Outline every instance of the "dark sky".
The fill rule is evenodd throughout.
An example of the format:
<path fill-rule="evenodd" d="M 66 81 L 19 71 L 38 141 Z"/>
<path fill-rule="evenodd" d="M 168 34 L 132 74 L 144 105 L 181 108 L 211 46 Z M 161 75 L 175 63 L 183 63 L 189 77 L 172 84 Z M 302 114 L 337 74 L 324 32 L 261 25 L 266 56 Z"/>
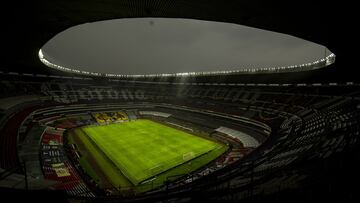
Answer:
<path fill-rule="evenodd" d="M 60 33 L 50 40 L 42 49 L 45 58 L 55 64 L 70 68 L 95 72 L 121 74 L 140 74 L 173 73 L 230 70 L 238 70 L 244 68 L 261 68 L 294 65 L 311 62 L 324 57 L 326 47 L 288 35 L 233 24 L 184 19 L 144 18 L 136 18 L 134 19 L 122 19 L 92 23 L 88 23 L 73 27 Z M 325 54 L 331 53 L 327 49 Z"/>

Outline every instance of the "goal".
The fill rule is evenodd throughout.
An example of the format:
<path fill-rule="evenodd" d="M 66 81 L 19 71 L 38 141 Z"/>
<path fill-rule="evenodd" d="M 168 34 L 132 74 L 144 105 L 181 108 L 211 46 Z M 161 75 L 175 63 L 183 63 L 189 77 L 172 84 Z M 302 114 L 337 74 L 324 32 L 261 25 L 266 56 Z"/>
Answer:
<path fill-rule="evenodd" d="M 187 161 L 194 158 L 195 156 L 196 155 L 192 152 L 188 152 L 188 153 L 183 154 L 183 160 L 186 161 Z"/>

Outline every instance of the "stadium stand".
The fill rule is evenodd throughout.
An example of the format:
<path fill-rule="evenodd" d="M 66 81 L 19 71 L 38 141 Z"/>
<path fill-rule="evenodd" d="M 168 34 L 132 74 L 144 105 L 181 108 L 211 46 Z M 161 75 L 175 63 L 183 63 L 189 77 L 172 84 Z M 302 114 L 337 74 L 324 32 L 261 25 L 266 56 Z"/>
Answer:
<path fill-rule="evenodd" d="M 229 128 L 224 127 L 220 127 L 214 130 L 223 133 L 232 137 L 236 139 L 240 140 L 240 142 L 242 142 L 245 147 L 251 147 L 255 148 L 259 146 L 260 143 L 255 139 L 253 137 L 239 131 L 234 130 Z"/>
<path fill-rule="evenodd" d="M 66 99 L 70 97 L 77 102 L 72 105 L 59 105 L 52 107 L 44 107 L 37 110 L 32 108 L 18 120 L 19 126 L 31 111 L 32 118 L 43 125 L 51 126 L 42 135 L 42 162 L 45 180 L 55 180 L 59 182 L 51 188 L 66 190 L 69 195 L 90 197 L 105 193 L 88 181 L 82 182 L 87 177 L 78 169 L 72 167 L 63 150 L 51 148 L 63 144 L 61 133 L 66 129 L 70 129 L 85 125 L 92 125 L 96 123 L 109 123 L 114 121 L 140 118 L 144 116 L 156 118 L 162 117 L 161 121 L 178 128 L 185 130 L 191 129 L 229 144 L 232 149 L 218 159 L 215 164 L 197 172 L 186 178 L 168 185 L 168 189 L 177 189 L 183 185 L 193 184 L 194 188 L 198 187 L 198 180 L 224 170 L 225 177 L 236 176 L 228 181 L 229 188 L 248 188 L 250 184 L 262 183 L 253 189 L 253 195 L 270 194 L 280 192 L 272 187 L 280 185 L 285 189 L 300 187 L 303 182 L 313 178 L 312 174 L 306 169 L 299 171 L 293 167 L 320 159 L 326 159 L 356 144 L 359 131 L 359 125 L 358 98 L 345 95 L 353 95 L 352 86 L 337 86 L 341 91 L 343 95 L 339 96 L 327 91 L 327 86 L 317 86 L 316 94 L 309 99 L 308 92 L 304 87 L 293 87 L 298 93 L 284 97 L 282 92 L 284 88 L 280 86 L 249 89 L 245 91 L 241 88 L 227 87 L 221 87 L 224 97 L 218 96 L 217 87 L 192 85 L 187 87 L 189 90 L 203 88 L 207 96 L 197 93 L 193 95 L 191 91 L 187 91 L 176 100 L 166 96 L 160 97 L 160 103 L 151 98 L 153 90 L 138 85 L 135 90 L 128 87 L 127 95 L 137 91 L 142 93 L 141 97 L 134 97 L 129 104 L 129 98 L 120 97 L 115 99 L 104 96 L 83 100 L 82 92 L 59 93 L 51 89 L 43 90 L 38 94 L 51 95 L 58 103 L 62 102 L 69 103 Z M 286 173 L 282 177 L 270 178 L 280 170 L 293 171 L 293 176 Z M 168 89 L 162 88 L 163 93 L 158 94 L 169 95 L 174 87 L 168 85 Z M 11 161 L 17 161 L 15 154 Z M 113 104 L 116 100 L 122 103 Z M 16 139 L 12 145 L 15 148 Z M 208 94 L 211 89 L 213 95 Z M 230 170 L 238 168 L 242 170 Z"/>

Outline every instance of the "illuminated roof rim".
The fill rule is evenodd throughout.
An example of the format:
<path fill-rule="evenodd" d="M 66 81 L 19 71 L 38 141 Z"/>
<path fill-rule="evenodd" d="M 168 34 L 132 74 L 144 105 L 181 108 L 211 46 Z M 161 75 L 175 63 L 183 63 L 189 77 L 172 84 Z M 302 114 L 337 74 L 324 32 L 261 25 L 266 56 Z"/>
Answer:
<path fill-rule="evenodd" d="M 157 74 L 142 74 L 144 75 L 138 74 L 134 75 L 105 73 L 92 72 L 79 70 L 75 68 L 64 67 L 53 63 L 46 59 L 43 54 L 41 48 L 38 54 L 40 61 L 48 67 L 62 71 L 70 73 L 76 73 L 76 74 L 108 77 L 115 78 L 137 78 L 160 77 L 173 77 L 196 76 L 211 76 L 222 75 L 245 74 L 273 73 L 296 72 L 313 70 L 329 66 L 335 62 L 335 54 L 331 53 L 325 57 L 312 62 L 297 65 L 277 67 L 261 68 L 248 68 L 237 70 L 218 71 L 196 72 L 169 73 Z"/>

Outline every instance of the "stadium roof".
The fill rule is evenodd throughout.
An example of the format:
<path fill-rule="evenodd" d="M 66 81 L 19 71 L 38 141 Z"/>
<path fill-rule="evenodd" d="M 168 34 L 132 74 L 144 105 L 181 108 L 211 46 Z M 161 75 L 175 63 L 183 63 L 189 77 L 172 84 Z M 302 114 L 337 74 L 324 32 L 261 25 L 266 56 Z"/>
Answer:
<path fill-rule="evenodd" d="M 336 55 L 336 63 L 326 68 L 313 71 L 309 74 L 301 74 L 291 75 L 287 78 L 306 78 L 311 80 L 350 81 L 359 80 L 352 72 L 354 66 L 355 52 L 349 52 L 349 44 L 356 46 L 356 28 L 354 30 L 355 12 L 351 12 L 352 6 L 341 2 L 333 3 L 329 1 L 319 2 L 315 5 L 313 1 L 271 1 L 249 0 L 242 1 L 232 0 L 225 1 L 221 0 L 201 0 L 197 1 L 187 0 L 160 0 L 156 1 L 144 0 L 125 0 L 121 1 L 113 0 L 90 1 L 82 0 L 75 1 L 67 0 L 55 0 L 49 1 L 38 0 L 21 2 L 17 1 L 11 1 L 3 7 L 2 18 L 5 22 L 2 30 L 3 42 L 3 56 L 1 72 L 11 72 L 45 74 L 55 74 L 64 75 L 65 73 L 47 68 L 38 58 L 38 53 L 40 49 L 47 41 L 60 32 L 70 27 L 84 23 L 112 19 L 138 17 L 162 17 L 189 18 L 225 22 L 230 22 L 267 30 L 288 34 L 308 40 L 325 46 Z M 262 81 L 269 76 L 260 77 Z"/>
<path fill-rule="evenodd" d="M 43 46 L 39 53 L 40 60 L 49 67 L 65 71 L 83 74 L 85 76 L 97 74 L 114 78 L 134 78 L 159 76 L 163 77 L 193 75 L 246 74 L 302 71 L 321 68 L 331 64 L 335 61 L 335 55 L 324 46 L 285 34 L 267 31 L 231 23 L 178 18 L 124 18 L 126 19 L 109 20 L 83 24 L 72 27 L 58 34 Z"/>

